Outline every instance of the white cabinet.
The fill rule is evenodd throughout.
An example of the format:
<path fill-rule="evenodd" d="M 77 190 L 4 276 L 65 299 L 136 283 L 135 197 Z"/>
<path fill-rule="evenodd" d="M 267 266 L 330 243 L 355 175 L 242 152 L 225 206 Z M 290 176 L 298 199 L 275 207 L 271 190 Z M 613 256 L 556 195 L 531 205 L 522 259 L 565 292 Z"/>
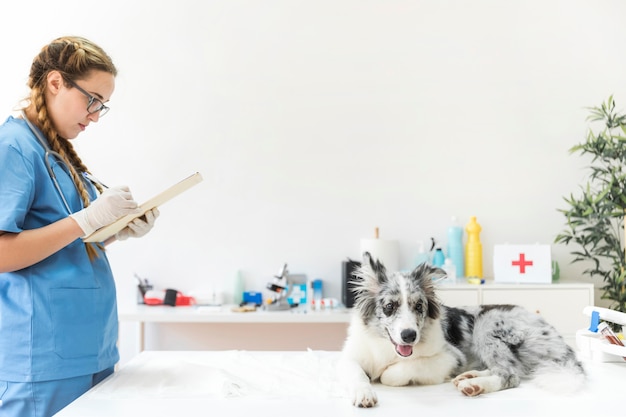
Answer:
<path fill-rule="evenodd" d="M 489 281 L 483 285 L 460 284 L 453 285 L 449 284 L 438 286 L 438 295 L 443 303 L 450 306 L 457 306 L 483 304 L 513 304 L 522 306 L 541 315 L 560 332 L 571 345 L 575 345 L 575 334 L 578 329 L 589 327 L 589 318 L 582 313 L 585 306 L 594 305 L 594 286 L 590 283 L 582 283 L 562 282 L 551 284 L 500 284 Z"/>
<path fill-rule="evenodd" d="M 478 287 L 473 285 L 455 285 L 453 286 L 450 285 L 438 287 L 437 295 L 442 303 L 449 306 L 454 307 L 476 305 L 481 304 L 481 293 Z"/>

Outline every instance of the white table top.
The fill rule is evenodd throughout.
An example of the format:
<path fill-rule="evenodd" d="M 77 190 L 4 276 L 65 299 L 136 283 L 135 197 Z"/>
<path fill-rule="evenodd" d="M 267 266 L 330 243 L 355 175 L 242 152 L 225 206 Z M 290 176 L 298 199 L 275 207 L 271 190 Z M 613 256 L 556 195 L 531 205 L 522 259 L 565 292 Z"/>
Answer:
<path fill-rule="evenodd" d="M 120 370 L 58 413 L 55 417 L 117 417 L 145 415 L 156 417 L 211 415 L 223 415 L 231 417 L 258 415 L 289 415 L 317 417 L 419 415 L 432 417 L 441 416 L 478 416 L 482 417 L 537 416 L 616 416 L 624 414 L 623 394 L 626 377 L 626 363 L 587 363 L 588 383 L 584 390 L 576 395 L 562 396 L 545 391 L 525 381 L 520 387 L 472 398 L 465 397 L 457 391 L 451 383 L 431 386 L 389 387 L 375 384 L 379 400 L 378 406 L 371 409 L 360 409 L 351 405 L 334 373 L 339 352 L 308 351 L 296 352 L 204 351 L 146 351 L 136 357 Z"/>
<path fill-rule="evenodd" d="M 350 311 L 346 308 L 317 311 L 310 311 L 298 309 L 279 311 L 270 311 L 259 309 L 253 312 L 232 312 L 233 305 L 225 305 L 218 307 L 188 306 L 160 306 L 134 305 L 120 307 L 118 314 L 120 322 L 151 322 L 170 323 L 174 322 L 197 323 L 319 323 L 348 323 L 350 319 Z"/>

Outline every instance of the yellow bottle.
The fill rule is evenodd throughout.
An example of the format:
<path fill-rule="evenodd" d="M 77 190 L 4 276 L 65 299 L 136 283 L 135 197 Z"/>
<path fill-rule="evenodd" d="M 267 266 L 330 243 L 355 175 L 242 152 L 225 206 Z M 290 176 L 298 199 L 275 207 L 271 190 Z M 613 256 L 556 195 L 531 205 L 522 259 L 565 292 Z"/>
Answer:
<path fill-rule="evenodd" d="M 469 278 L 483 278 L 482 248 L 482 245 L 480 241 L 479 235 L 482 229 L 476 220 L 476 216 L 470 216 L 470 222 L 466 225 L 467 241 L 465 248 L 465 275 Z"/>

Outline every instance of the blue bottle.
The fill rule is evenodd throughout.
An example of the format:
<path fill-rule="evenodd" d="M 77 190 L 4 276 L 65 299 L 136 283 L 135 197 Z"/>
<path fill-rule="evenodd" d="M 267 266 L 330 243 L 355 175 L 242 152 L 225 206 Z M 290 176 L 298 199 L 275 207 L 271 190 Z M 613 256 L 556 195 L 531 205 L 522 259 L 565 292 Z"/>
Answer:
<path fill-rule="evenodd" d="M 458 223 L 456 217 L 453 216 L 451 225 L 448 229 L 448 244 L 447 248 L 448 258 L 450 258 L 455 267 L 457 277 L 465 277 L 465 269 L 463 239 L 463 228 Z"/>
<path fill-rule="evenodd" d="M 433 266 L 441 268 L 444 265 L 445 261 L 445 256 L 442 249 L 438 247 L 435 251 L 434 253 L 432 262 Z"/>

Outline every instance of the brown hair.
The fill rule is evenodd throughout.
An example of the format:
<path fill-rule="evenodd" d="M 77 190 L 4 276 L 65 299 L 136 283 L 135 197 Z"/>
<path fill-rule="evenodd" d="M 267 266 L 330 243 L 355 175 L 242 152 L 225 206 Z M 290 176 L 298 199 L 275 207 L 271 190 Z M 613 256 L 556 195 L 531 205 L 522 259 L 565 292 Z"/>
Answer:
<path fill-rule="evenodd" d="M 35 123 L 46 137 L 52 150 L 60 154 L 70 168 L 71 175 L 85 207 L 89 206 L 90 200 L 88 193 L 81 176 L 81 172 L 89 172 L 87 168 L 77 154 L 69 140 L 60 136 L 49 117 L 45 96 L 47 77 L 51 71 L 58 71 L 65 81 L 74 81 L 88 77 L 90 72 L 94 70 L 103 71 L 116 76 L 117 70 L 112 61 L 103 49 L 85 38 L 72 36 L 58 38 L 42 48 L 40 52 L 33 60 L 27 85 L 30 89 L 29 105 L 34 107 L 36 118 Z M 87 242 L 86 248 L 91 260 L 97 257 L 97 250 Z M 96 184 L 97 191 L 102 192 L 102 188 Z"/>

